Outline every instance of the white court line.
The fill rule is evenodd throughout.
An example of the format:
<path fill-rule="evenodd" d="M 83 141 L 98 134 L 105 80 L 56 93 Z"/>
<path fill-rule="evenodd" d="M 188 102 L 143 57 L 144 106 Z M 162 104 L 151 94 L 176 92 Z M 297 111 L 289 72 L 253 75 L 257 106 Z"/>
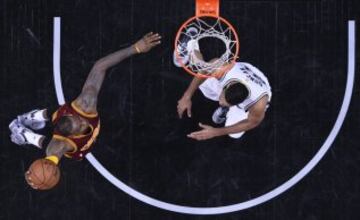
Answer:
<path fill-rule="evenodd" d="M 61 39 L 61 18 L 59 17 L 54 17 L 54 26 L 53 47 L 53 74 L 55 87 L 57 98 L 59 105 L 61 105 L 65 104 L 65 101 L 62 87 L 61 76 L 60 59 L 61 51 L 60 53 Z"/>
<path fill-rule="evenodd" d="M 247 201 L 231 205 L 215 207 L 200 207 L 182 206 L 161 201 L 148 196 L 131 188 L 111 174 L 91 153 L 87 154 L 86 157 L 91 164 L 95 167 L 95 169 L 109 181 L 121 190 L 134 198 L 150 205 L 166 210 L 181 213 L 199 215 L 209 215 L 229 213 L 246 209 L 263 203 L 272 199 L 286 191 L 292 187 L 309 173 L 319 162 L 330 148 L 341 128 L 348 110 L 353 90 L 355 71 L 355 21 L 348 21 L 348 69 L 345 93 L 340 111 L 335 123 L 329 135 L 319 150 L 311 160 L 297 174 L 287 181 L 271 191 L 263 195 Z M 62 104 L 64 100 L 61 87 L 60 74 L 60 68 L 54 72 L 55 86 L 59 104 Z M 61 24 L 56 22 L 56 18 L 55 21 L 54 26 Z M 56 56 L 60 57 L 60 50 L 58 50 L 58 55 Z M 60 35 L 60 31 L 56 33 Z"/>

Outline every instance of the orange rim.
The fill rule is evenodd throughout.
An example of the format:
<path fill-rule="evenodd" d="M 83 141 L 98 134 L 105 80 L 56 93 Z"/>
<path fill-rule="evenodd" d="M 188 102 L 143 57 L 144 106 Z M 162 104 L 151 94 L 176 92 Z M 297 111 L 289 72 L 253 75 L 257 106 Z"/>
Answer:
<path fill-rule="evenodd" d="M 239 54 L 240 44 L 239 38 L 235 29 L 232 24 L 225 19 L 219 16 L 216 16 L 209 15 L 205 16 L 194 16 L 185 21 L 181 26 L 178 31 L 175 39 L 174 48 L 176 58 L 184 69 L 188 73 L 196 77 L 205 78 L 215 77 L 218 78 L 222 76 L 234 66 Z M 177 47 L 177 43 L 180 37 L 181 33 L 182 30 L 191 22 L 197 18 L 201 18 L 199 17 L 209 17 L 217 19 L 220 19 L 220 21 L 225 23 L 231 30 L 234 36 L 237 43 L 236 44 L 235 55 L 232 61 L 225 67 L 219 71 L 216 72 L 211 75 L 206 75 L 199 73 L 195 73 L 184 64 L 181 62 L 179 54 L 176 49 Z"/>

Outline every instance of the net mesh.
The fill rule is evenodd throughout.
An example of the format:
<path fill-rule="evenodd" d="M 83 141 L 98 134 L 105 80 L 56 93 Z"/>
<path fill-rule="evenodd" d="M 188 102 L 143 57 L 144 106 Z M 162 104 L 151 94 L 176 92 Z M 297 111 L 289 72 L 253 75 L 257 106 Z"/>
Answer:
<path fill-rule="evenodd" d="M 216 38 L 220 40 L 224 43 L 225 47 L 225 52 L 217 59 L 211 62 L 207 62 L 202 59 L 194 52 L 196 47 L 187 47 L 187 49 L 181 50 L 177 50 L 178 56 L 183 57 L 189 56 L 189 62 L 183 65 L 194 73 L 198 74 L 207 75 L 211 75 L 220 71 L 224 64 L 229 63 L 234 60 L 235 60 L 237 56 L 236 52 L 236 44 L 238 43 L 236 39 L 235 34 L 231 28 L 219 18 L 197 17 L 187 24 L 181 31 L 177 41 L 177 45 L 182 45 L 180 40 L 185 37 L 190 38 L 189 42 L 190 42 L 194 45 L 198 45 L 199 40 L 206 38 Z M 198 33 L 194 34 L 187 32 L 187 30 L 192 27 L 197 28 Z"/>

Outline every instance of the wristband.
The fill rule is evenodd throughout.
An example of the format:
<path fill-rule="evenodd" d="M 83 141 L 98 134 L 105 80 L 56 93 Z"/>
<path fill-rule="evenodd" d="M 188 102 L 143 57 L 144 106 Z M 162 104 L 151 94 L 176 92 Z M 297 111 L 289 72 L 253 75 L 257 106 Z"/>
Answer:
<path fill-rule="evenodd" d="M 53 156 L 47 156 L 45 159 L 49 160 L 56 164 L 57 166 L 59 162 L 59 158 L 57 156 L 51 155 Z"/>
<path fill-rule="evenodd" d="M 135 42 L 134 47 L 137 52 L 137 53 L 141 53 L 141 51 L 137 46 Z"/>

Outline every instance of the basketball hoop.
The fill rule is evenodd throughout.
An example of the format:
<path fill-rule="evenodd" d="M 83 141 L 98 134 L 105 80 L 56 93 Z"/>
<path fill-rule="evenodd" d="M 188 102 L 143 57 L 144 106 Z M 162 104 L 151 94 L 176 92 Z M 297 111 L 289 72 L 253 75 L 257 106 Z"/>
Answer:
<path fill-rule="evenodd" d="M 178 31 L 175 40 L 175 53 L 176 59 L 187 72 L 197 77 L 207 78 L 212 77 L 220 77 L 230 69 L 232 68 L 236 61 L 239 51 L 239 40 L 235 28 L 225 19 L 219 16 L 219 8 L 220 0 L 196 0 L 196 15 L 184 22 Z M 217 38 L 223 42 L 226 50 L 215 62 L 206 62 L 195 54 L 194 50 L 184 50 L 180 51 L 176 50 L 181 42 L 180 40 L 185 36 L 193 42 L 199 43 L 197 42 L 204 38 Z M 190 35 L 186 32 L 190 28 L 196 28 L 198 32 L 194 35 Z M 181 57 L 185 56 L 189 56 L 189 60 L 185 63 Z"/>

